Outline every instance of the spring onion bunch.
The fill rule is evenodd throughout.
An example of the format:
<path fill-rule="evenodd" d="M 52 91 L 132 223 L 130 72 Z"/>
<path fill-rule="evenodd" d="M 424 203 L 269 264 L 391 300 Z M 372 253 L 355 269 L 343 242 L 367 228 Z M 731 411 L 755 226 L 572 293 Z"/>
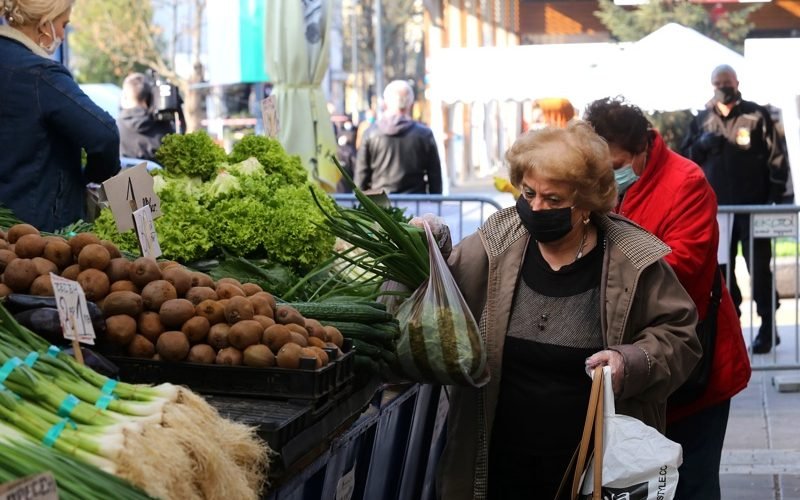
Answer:
<path fill-rule="evenodd" d="M 0 445 L 9 435 L 23 436 L 37 447 L 68 455 L 73 459 L 90 464 L 128 481 L 154 497 L 190 499 L 259 498 L 265 480 L 268 449 L 251 428 L 224 419 L 200 397 L 185 389 L 168 384 L 153 386 L 127 384 L 109 379 L 80 364 L 16 322 L 9 312 L 0 304 Z"/>
<path fill-rule="evenodd" d="M 336 256 L 389 281 L 399 282 L 411 290 L 417 289 L 429 276 L 429 255 L 424 231 L 417 227 L 397 221 L 369 197 L 356 187 L 352 180 L 336 161 L 344 178 L 361 204 L 361 208 L 347 208 L 336 205 L 332 214 L 321 205 L 312 191 L 315 201 L 329 223 L 321 227 L 342 240 L 364 251 L 355 255 L 345 252 L 339 252 Z"/>

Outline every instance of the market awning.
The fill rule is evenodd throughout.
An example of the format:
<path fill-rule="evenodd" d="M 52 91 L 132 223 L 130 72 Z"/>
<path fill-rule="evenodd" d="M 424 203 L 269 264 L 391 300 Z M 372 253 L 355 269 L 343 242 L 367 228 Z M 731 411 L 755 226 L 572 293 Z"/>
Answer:
<path fill-rule="evenodd" d="M 274 86 L 273 93 L 277 102 L 277 110 L 280 129 L 278 138 L 288 153 L 300 155 L 312 178 L 328 191 L 334 191 L 340 175 L 329 155 L 335 154 L 336 146 L 332 124 L 321 85 L 329 61 L 328 32 L 331 14 L 331 0 L 268 0 L 266 12 L 266 55 L 267 71 Z"/>

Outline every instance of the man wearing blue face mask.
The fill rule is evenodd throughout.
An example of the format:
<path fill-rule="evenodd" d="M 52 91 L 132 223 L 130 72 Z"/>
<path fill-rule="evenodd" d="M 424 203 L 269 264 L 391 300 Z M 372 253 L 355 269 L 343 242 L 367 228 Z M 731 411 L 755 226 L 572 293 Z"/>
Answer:
<path fill-rule="evenodd" d="M 619 191 L 621 195 L 617 210 L 661 239 L 673 250 L 665 258 L 696 305 L 701 321 L 696 330 L 703 346 L 703 358 L 687 383 L 668 399 L 666 436 L 683 446 L 683 461 L 675 500 L 720 500 L 719 469 L 731 398 L 746 386 L 750 376 L 749 361 L 737 314 L 717 264 L 718 229 L 716 196 L 698 165 L 670 150 L 639 108 L 619 99 L 606 98 L 590 103 L 585 118 L 608 143 Z"/>
<path fill-rule="evenodd" d="M 712 73 L 713 97 L 693 121 L 681 148 L 683 155 L 700 165 L 714 190 L 720 205 L 750 205 L 780 203 L 786 190 L 788 174 L 788 161 L 768 110 L 762 106 L 742 99 L 736 73 L 732 67 L 721 64 Z M 762 323 L 751 347 L 754 354 L 768 353 L 773 345 L 774 325 L 773 316 L 778 304 L 777 296 L 772 296 L 771 248 L 769 239 L 753 239 L 752 266 L 750 269 L 750 214 L 734 214 L 730 246 L 730 287 L 737 311 L 743 300 L 736 279 L 734 268 L 738 247 L 741 242 L 745 260 L 753 282 L 753 298 Z M 779 343 L 777 335 L 774 342 Z"/>

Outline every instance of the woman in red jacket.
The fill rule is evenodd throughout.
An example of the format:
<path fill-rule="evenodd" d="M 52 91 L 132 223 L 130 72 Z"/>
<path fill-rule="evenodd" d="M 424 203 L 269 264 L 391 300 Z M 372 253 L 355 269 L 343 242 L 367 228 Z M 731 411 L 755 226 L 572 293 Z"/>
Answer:
<path fill-rule="evenodd" d="M 696 164 L 670 150 L 638 107 L 626 103 L 620 98 L 607 98 L 591 102 L 584 117 L 608 143 L 611 154 L 620 196 L 616 211 L 636 222 L 670 246 L 673 252 L 665 257 L 694 301 L 703 324 L 714 323 L 711 293 L 719 274 L 717 262 L 718 231 L 716 197 L 703 172 Z M 738 316 L 727 288 L 720 278 L 717 285 L 719 302 L 713 348 L 706 352 L 710 368 L 705 386 L 690 399 L 678 402 L 671 398 L 668 405 L 667 436 L 683 446 L 683 458 L 676 500 L 698 499 L 711 500 L 720 498 L 719 473 L 721 454 L 732 397 L 747 386 L 751 370 Z"/>

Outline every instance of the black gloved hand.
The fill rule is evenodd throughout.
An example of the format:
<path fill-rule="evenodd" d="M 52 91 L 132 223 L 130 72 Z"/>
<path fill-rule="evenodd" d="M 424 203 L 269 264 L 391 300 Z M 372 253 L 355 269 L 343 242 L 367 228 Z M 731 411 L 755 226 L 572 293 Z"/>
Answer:
<path fill-rule="evenodd" d="M 771 182 L 769 187 L 768 198 L 768 204 L 786 204 L 787 202 L 784 198 L 786 188 L 785 184 L 779 183 Z"/>
<path fill-rule="evenodd" d="M 726 140 L 725 137 L 714 132 L 705 132 L 697 139 L 696 145 L 701 149 L 705 151 L 712 151 L 721 148 Z"/>

